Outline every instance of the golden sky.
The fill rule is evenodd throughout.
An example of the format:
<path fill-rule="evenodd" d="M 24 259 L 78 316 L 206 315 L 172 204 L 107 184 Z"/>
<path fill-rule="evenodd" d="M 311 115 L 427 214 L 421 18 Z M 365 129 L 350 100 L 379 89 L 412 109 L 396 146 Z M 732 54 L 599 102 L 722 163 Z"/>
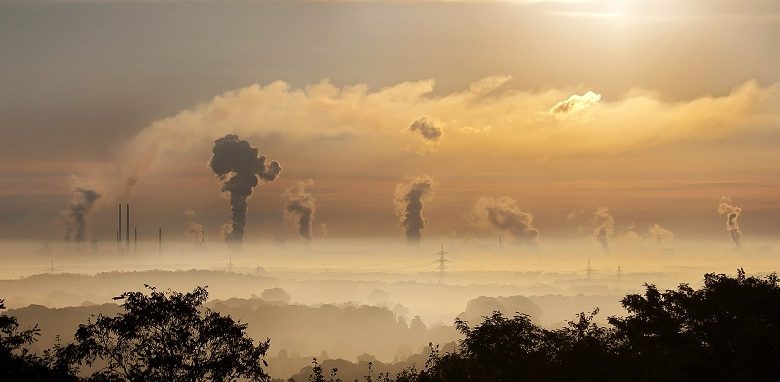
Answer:
<path fill-rule="evenodd" d="M 432 194 L 424 200 L 425 237 L 494 235 L 502 231 L 522 242 L 524 235 L 490 220 L 490 208 L 498 208 L 539 232 L 537 242 L 592 234 L 595 217 L 574 223 L 566 217 L 572 210 L 607 208 L 614 220 L 611 236 L 655 239 L 655 224 L 674 233 L 676 239 L 729 238 L 716 206 L 724 195 L 743 208 L 740 222 L 747 238 L 776 237 L 780 224 L 779 184 L 780 102 L 780 6 L 761 1 L 429 2 L 148 2 L 0 3 L 0 45 L 7 47 L 0 58 L 0 227 L 5 238 L 55 239 L 63 235 L 59 213 L 75 186 L 95 189 L 102 194 L 90 216 L 92 236 L 112 241 L 115 202 L 129 199 L 136 207 L 138 224 L 184 232 L 194 218 L 214 234 L 229 217 L 229 205 L 208 165 L 213 141 L 231 132 L 247 139 L 270 159 L 279 161 L 284 171 L 275 182 L 259 186 L 249 204 L 247 237 L 296 237 L 295 228 L 283 212 L 283 191 L 300 181 L 312 180 L 309 190 L 316 200 L 315 227 L 325 224 L 329 237 L 403 237 L 394 201 L 398 185 L 422 175 L 432 179 Z M 125 187 L 128 177 L 139 181 L 129 190 Z"/>

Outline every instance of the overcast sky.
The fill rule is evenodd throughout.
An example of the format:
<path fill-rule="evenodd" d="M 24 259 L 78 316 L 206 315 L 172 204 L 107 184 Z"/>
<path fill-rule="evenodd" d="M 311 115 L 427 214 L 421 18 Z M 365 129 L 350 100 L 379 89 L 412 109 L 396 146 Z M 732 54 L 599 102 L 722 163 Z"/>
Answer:
<path fill-rule="evenodd" d="M 775 237 L 780 229 L 780 69 L 780 5 L 773 1 L 745 1 L 447 2 L 152 2 L 0 2 L 0 237 L 56 240 L 65 236 L 60 211 L 71 198 L 73 187 L 93 188 L 102 194 L 90 217 L 92 237 L 113 241 L 116 203 L 129 199 L 136 206 L 135 225 L 150 231 L 161 225 L 183 235 L 190 221 L 197 220 L 214 236 L 231 212 L 216 177 L 207 166 L 214 139 L 235 132 L 282 165 L 282 175 L 272 183 L 259 186 L 250 202 L 247 237 L 296 237 L 296 227 L 283 215 L 283 191 L 298 181 L 312 179 L 317 208 L 315 227 L 325 224 L 330 237 L 403 236 L 394 204 L 396 185 L 425 174 L 433 180 L 433 195 L 424 204 L 425 236 L 492 235 L 500 229 L 481 220 L 478 198 L 510 196 L 516 209 L 531 214 L 540 241 L 583 234 L 583 224 L 565 219 L 572 209 L 607 207 L 616 220 L 615 236 L 633 230 L 641 235 L 656 223 L 674 232 L 676 238 L 726 238 L 725 219 L 716 212 L 720 198 L 727 196 L 744 211 L 740 221 L 747 238 Z M 421 118 L 442 134 L 433 140 L 408 126 Z M 124 187 L 130 177 L 139 179 L 131 190 Z"/>

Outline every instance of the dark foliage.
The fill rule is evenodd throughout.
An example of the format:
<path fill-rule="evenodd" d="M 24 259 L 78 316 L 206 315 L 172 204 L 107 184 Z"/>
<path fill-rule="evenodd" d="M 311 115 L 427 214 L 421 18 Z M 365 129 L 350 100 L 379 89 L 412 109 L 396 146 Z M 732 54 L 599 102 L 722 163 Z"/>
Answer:
<path fill-rule="evenodd" d="M 712 274 L 705 275 L 703 288 L 696 290 L 684 283 L 676 289 L 662 292 L 652 285 L 646 285 L 645 294 L 628 294 L 621 302 L 629 313 L 625 318 L 609 317 L 610 327 L 599 326 L 592 321 L 598 310 L 590 314 L 581 313 L 563 329 L 549 330 L 538 327 L 524 314 L 509 318 L 496 311 L 475 327 L 456 319 L 456 327 L 465 337 L 454 352 L 442 354 L 432 345 L 430 358 L 422 371 L 408 370 L 394 377 L 396 382 L 587 381 L 688 381 L 703 380 L 744 381 L 777 380 L 780 369 L 780 290 L 777 276 L 773 274 L 765 278 L 747 277 L 741 269 L 736 277 Z"/>
<path fill-rule="evenodd" d="M 677 381 L 710 380 L 742 381 L 777 380 L 780 367 L 780 288 L 775 273 L 764 278 L 748 277 L 740 269 L 736 277 L 712 274 L 705 275 L 703 288 L 697 290 L 684 283 L 675 290 L 659 291 L 654 285 L 646 285 L 644 294 L 628 294 L 621 302 L 628 312 L 626 317 L 610 317 L 607 328 L 593 322 L 598 309 L 589 314 L 581 313 L 563 329 L 550 330 L 538 327 L 525 315 L 505 316 L 496 311 L 476 327 L 457 319 L 456 328 L 464 337 L 455 350 L 442 354 L 431 344 L 430 355 L 422 370 L 412 367 L 392 376 L 385 372 L 376 373 L 368 361 L 364 382 L 602 381 Z M 190 293 L 159 292 L 150 287 L 152 293 L 128 292 L 118 297 L 125 312 L 113 317 L 101 315 L 78 328 L 73 343 L 34 356 L 25 348 L 35 340 L 38 328 L 20 330 L 15 317 L 0 315 L 0 380 L 51 381 L 75 380 L 80 370 L 86 381 L 266 381 L 270 379 L 262 367 L 269 341 L 256 344 L 245 334 L 246 325 L 203 308 L 208 293 L 201 287 Z M 309 382 L 340 382 L 337 368 L 332 368 L 327 376 L 315 358 Z"/>
<path fill-rule="evenodd" d="M 33 343 L 39 334 L 38 326 L 20 331 L 16 317 L 0 314 L 0 381 L 76 381 L 75 377 L 69 374 L 68 370 L 55 367 L 55 363 L 50 350 L 41 355 L 32 354 L 27 347 Z M 0 310 L 5 310 L 4 301 L 0 299 Z"/>
<path fill-rule="evenodd" d="M 77 371 L 80 366 L 88 366 L 91 374 L 85 381 L 141 381 L 146 382 L 193 381 L 233 381 L 239 378 L 252 381 L 266 381 L 270 379 L 263 369 L 264 357 L 269 345 L 269 340 L 256 345 L 245 333 L 246 325 L 236 322 L 232 318 L 201 308 L 209 293 L 200 286 L 190 293 L 158 292 L 152 287 L 148 287 L 152 292 L 147 295 L 141 292 L 127 292 L 116 298 L 124 301 L 121 306 L 126 311 L 114 317 L 99 315 L 95 320 L 79 326 L 74 341 L 58 351 L 60 361 Z"/>

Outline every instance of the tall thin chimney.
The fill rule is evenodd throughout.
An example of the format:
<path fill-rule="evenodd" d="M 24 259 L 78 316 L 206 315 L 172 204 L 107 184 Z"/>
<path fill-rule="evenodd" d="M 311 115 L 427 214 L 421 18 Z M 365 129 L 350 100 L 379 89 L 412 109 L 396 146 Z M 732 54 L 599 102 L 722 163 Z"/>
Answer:
<path fill-rule="evenodd" d="M 122 224 L 122 209 L 121 202 L 118 206 L 118 229 L 117 246 L 119 250 L 119 248 L 121 244 Z"/>
<path fill-rule="evenodd" d="M 129 203 L 127 203 L 126 206 L 126 251 L 129 252 L 130 236 L 130 214 Z"/>
<path fill-rule="evenodd" d="M 137 253 L 137 231 L 138 233 L 137 228 L 136 226 L 134 229 L 134 252 Z"/>
<path fill-rule="evenodd" d="M 162 247 L 162 228 L 159 228 L 158 233 L 158 251 L 161 255 Z"/>

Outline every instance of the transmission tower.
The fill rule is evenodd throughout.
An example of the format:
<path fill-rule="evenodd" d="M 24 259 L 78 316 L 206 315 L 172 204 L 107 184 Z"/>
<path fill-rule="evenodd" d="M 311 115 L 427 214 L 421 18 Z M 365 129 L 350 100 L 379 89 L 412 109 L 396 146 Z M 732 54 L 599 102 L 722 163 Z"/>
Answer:
<path fill-rule="evenodd" d="M 587 279 L 590 279 L 592 275 L 593 272 L 595 271 L 591 266 L 590 258 L 588 258 L 587 263 L 587 267 L 585 270 Z"/>
<path fill-rule="evenodd" d="M 442 243 L 440 251 L 434 253 L 440 257 L 433 262 L 438 264 L 437 268 L 439 272 L 439 284 L 443 284 L 445 276 L 445 272 L 447 268 L 445 264 L 452 261 L 445 258 L 445 256 L 450 254 L 443 250 L 443 243 Z"/>

